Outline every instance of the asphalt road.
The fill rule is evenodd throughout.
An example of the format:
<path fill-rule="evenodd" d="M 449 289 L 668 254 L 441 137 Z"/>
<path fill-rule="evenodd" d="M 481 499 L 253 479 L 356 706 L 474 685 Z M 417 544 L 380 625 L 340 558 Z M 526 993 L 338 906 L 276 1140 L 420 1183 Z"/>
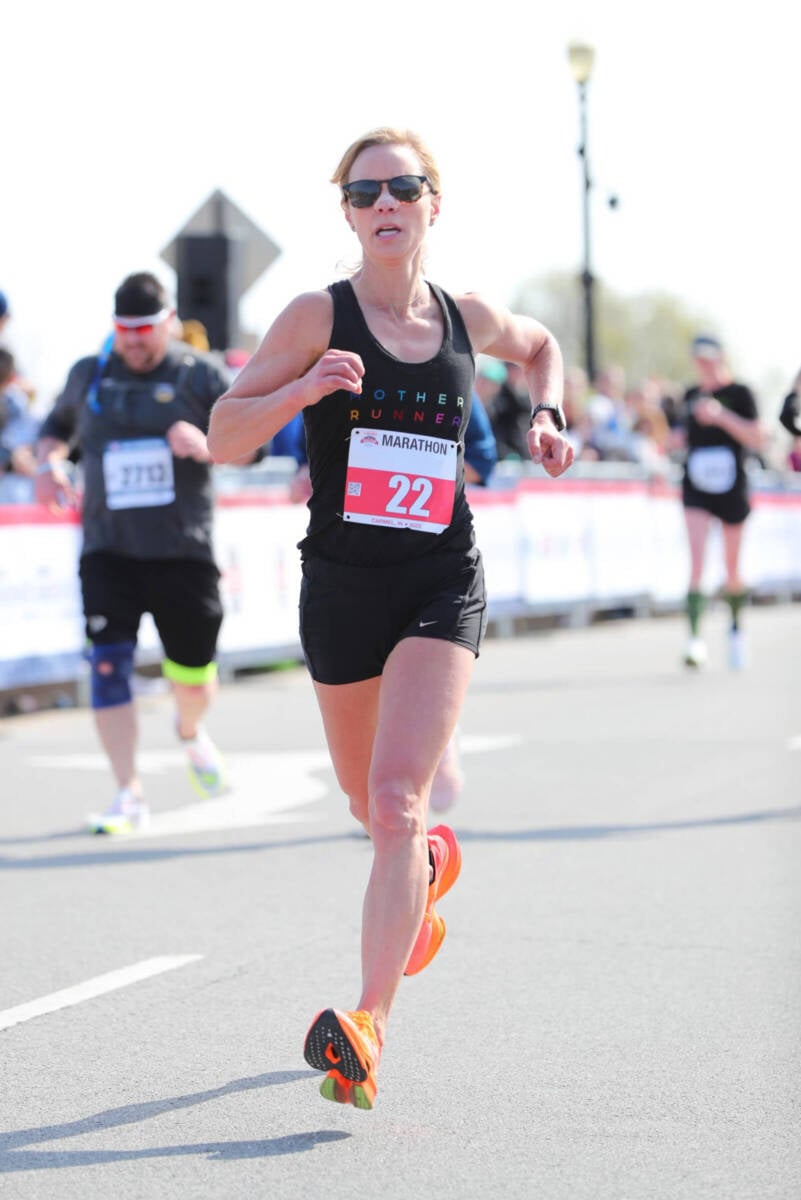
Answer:
<path fill-rule="evenodd" d="M 355 832 L 330 771 L 310 684 L 300 668 L 226 685 L 208 724 L 227 754 L 234 791 L 215 805 L 195 802 L 172 737 L 169 699 L 156 693 L 140 698 L 143 773 L 156 818 L 149 837 L 94 839 L 83 831 L 83 815 L 108 803 L 110 784 L 87 711 L 45 713 L 0 722 L 0 1056 L 0 1195 L 27 1200 L 227 1200 L 235 1198 L 535 1197 L 550 1200 L 794 1200 L 801 1198 L 801 870 L 801 605 L 749 610 L 750 667 L 737 675 L 725 668 L 723 612 L 709 614 L 710 666 L 692 675 L 678 664 L 685 633 L 678 618 L 624 622 L 486 643 L 461 722 L 466 792 L 450 818 L 463 844 L 463 875 L 441 906 L 449 934 L 435 963 L 401 985 L 380 1070 L 376 1109 L 367 1113 L 324 1102 L 301 1054 L 305 1029 L 321 1006 L 353 1007 L 358 997 L 360 904 L 370 861 L 369 843 Z"/>

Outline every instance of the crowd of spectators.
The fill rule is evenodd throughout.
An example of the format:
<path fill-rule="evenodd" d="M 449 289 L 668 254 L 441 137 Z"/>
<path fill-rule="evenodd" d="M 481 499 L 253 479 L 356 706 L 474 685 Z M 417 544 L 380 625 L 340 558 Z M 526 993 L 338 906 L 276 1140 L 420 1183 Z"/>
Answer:
<path fill-rule="evenodd" d="M 5 333 L 11 319 L 9 303 L 5 294 L 0 290 L 0 478 L 5 474 L 19 478 L 32 477 L 35 467 L 33 448 L 39 423 L 30 410 L 34 397 L 33 389 L 20 372 L 13 352 L 6 342 Z"/>
<path fill-rule="evenodd" d="M 655 478 L 668 476 L 674 465 L 683 462 L 686 449 L 684 399 L 687 383 L 656 377 L 628 381 L 622 367 L 614 365 L 600 370 L 591 382 L 582 367 L 566 366 L 563 406 L 567 423 L 567 433 L 573 445 L 576 461 L 634 463 Z M 499 460 L 526 460 L 525 437 L 529 420 L 528 396 L 518 367 L 478 358 L 476 388 L 487 411 L 497 443 Z M 795 436 L 791 447 L 779 452 L 777 465 L 793 471 L 801 469 L 801 437 Z M 750 451 L 749 457 L 756 467 L 770 465 L 760 455 Z M 781 422 L 794 435 L 794 431 L 785 419 Z"/>
<path fill-rule="evenodd" d="M 674 465 L 682 460 L 684 449 L 682 402 L 686 384 L 660 378 L 628 380 L 622 367 L 610 364 L 589 381 L 582 367 L 566 366 L 563 409 L 577 461 L 634 463 L 654 477 L 666 476 Z M 529 426 L 530 402 L 520 367 L 478 356 L 474 399 L 475 419 L 467 437 L 473 441 L 469 481 L 486 485 L 496 461 L 528 461 L 526 437 Z M 0 290 L 0 499 L 22 498 L 24 488 L 15 490 L 13 481 L 30 479 L 35 469 L 34 447 L 39 423 L 32 410 L 35 391 L 25 379 L 6 340 L 6 328 L 12 316 L 7 296 Z M 781 420 L 793 439 L 789 447 L 780 453 L 778 464 L 792 471 L 801 471 L 801 438 L 787 420 Z M 197 321 L 177 322 L 176 335 L 199 349 L 209 349 L 205 331 Z M 303 465 L 302 439 L 299 448 L 265 447 L 265 452 L 292 454 Z M 235 372 L 243 363 L 226 357 L 226 364 Z M 757 457 L 757 465 L 767 465 Z"/>

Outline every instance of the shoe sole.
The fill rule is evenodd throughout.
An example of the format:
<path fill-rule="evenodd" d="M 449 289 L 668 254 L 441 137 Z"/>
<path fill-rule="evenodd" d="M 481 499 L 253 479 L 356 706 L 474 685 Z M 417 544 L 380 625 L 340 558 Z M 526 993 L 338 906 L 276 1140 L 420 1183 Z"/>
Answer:
<path fill-rule="evenodd" d="M 333 1068 L 346 1080 L 352 1083 L 363 1083 L 368 1077 L 369 1069 L 358 1050 L 353 1044 L 348 1033 L 341 1023 L 335 1010 L 329 1009 L 323 1011 L 316 1017 L 307 1034 L 304 1046 L 304 1057 L 307 1063 L 314 1068 L 328 1073 Z"/>
<path fill-rule="evenodd" d="M 149 824 L 149 815 L 144 815 L 133 819 L 123 815 L 88 815 L 87 820 L 88 831 L 96 835 L 124 836 L 146 829 Z"/>
<path fill-rule="evenodd" d="M 341 1076 L 339 1072 L 331 1070 L 320 1085 L 320 1094 L 327 1100 L 342 1104 L 349 1104 L 359 1109 L 372 1110 L 375 1094 L 375 1089 L 370 1087 L 368 1083 L 360 1084 L 355 1084 Z"/>
<path fill-rule="evenodd" d="M 337 1103 L 348 1103 L 358 1108 L 372 1109 L 377 1088 L 369 1066 L 369 1057 L 355 1046 L 348 1031 L 341 1022 L 335 1010 L 329 1009 L 318 1014 L 307 1033 L 304 1045 L 304 1057 L 307 1063 L 315 1069 L 326 1072 L 326 1077 L 320 1085 L 320 1091 L 324 1098 Z"/>

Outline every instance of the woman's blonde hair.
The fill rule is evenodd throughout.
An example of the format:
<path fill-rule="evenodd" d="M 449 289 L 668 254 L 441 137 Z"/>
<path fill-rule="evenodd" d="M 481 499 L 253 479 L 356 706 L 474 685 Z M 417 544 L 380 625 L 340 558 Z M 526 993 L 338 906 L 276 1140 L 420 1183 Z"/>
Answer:
<path fill-rule="evenodd" d="M 401 130 L 390 127 L 380 127 L 367 132 L 351 144 L 342 157 L 331 178 L 331 182 L 340 187 L 347 182 L 353 164 L 362 151 L 377 145 L 408 145 L 419 157 L 423 173 L 427 177 L 432 193 L 439 195 L 441 183 L 439 171 L 432 153 L 419 136 L 411 130 Z"/>

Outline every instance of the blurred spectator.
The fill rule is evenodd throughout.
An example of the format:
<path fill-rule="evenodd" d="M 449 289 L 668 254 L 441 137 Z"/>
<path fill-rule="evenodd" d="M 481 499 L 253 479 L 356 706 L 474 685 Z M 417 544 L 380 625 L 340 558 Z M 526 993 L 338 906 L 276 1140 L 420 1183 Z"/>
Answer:
<path fill-rule="evenodd" d="M 0 347 L 0 472 L 10 472 L 29 477 L 34 477 L 36 464 L 34 446 L 38 431 L 38 423 L 28 410 L 28 396 L 16 382 L 16 367 L 13 355 L 9 350 Z"/>
<path fill-rule="evenodd" d="M 801 394 L 801 369 L 792 384 L 790 390 L 783 403 L 779 418 L 781 425 L 795 438 L 801 437 L 801 402 L 799 398 Z"/>
<path fill-rule="evenodd" d="M 792 383 L 791 388 L 784 400 L 779 417 L 780 424 L 793 436 L 792 445 L 787 457 L 787 466 L 794 471 L 801 471 L 801 369 Z"/>
<path fill-rule="evenodd" d="M 563 406 L 566 423 L 566 435 L 573 446 L 576 460 L 597 461 L 599 453 L 592 443 L 592 424 L 587 405 L 588 397 L 587 376 L 582 367 L 566 367 L 564 381 Z"/>
<path fill-rule="evenodd" d="M 498 459 L 497 445 L 488 413 L 476 389 L 472 398 L 471 414 L 465 432 L 465 482 L 480 486 L 486 486 Z"/>
<path fill-rule="evenodd" d="M 507 378 L 507 368 L 501 361 L 479 354 L 476 360 L 475 391 L 485 409 L 490 413 L 496 396 Z"/>
<path fill-rule="evenodd" d="M 599 459 L 613 461 L 632 461 L 632 451 L 630 443 L 631 423 L 625 401 L 625 372 L 621 366 L 611 366 L 600 371 L 593 381 L 592 388 L 586 407 L 591 425 L 589 444 L 597 451 Z"/>
<path fill-rule="evenodd" d="M 177 320 L 179 339 L 194 349 L 204 353 L 210 353 L 210 345 L 207 330 L 203 323 L 193 318 Z"/>
<path fill-rule="evenodd" d="M 487 361 L 478 360 L 476 384 L 479 396 L 486 407 L 496 444 L 498 461 L 512 459 L 527 462 L 530 458 L 527 439 L 531 417 L 531 401 L 522 368 L 512 363 L 501 364 L 496 362 L 493 369 Z M 497 389 L 491 399 L 487 400 L 484 395 L 489 389 L 487 381 L 498 384 Z"/>
<path fill-rule="evenodd" d="M 26 409 L 29 403 L 35 399 L 35 390 L 30 382 L 20 374 L 18 367 L 15 361 L 12 381 L 18 392 L 24 393 L 24 406 Z M 0 290 L 0 339 L 2 339 L 2 345 L 9 349 L 5 335 L 12 316 L 7 294 Z"/>
<path fill-rule="evenodd" d="M 625 401 L 629 428 L 628 445 L 631 459 L 655 474 L 665 474 L 669 468 L 672 445 L 672 436 L 667 417 L 661 403 L 661 390 L 659 382 L 653 379 L 647 379 L 641 384 L 626 390 Z"/>
<path fill-rule="evenodd" d="M 249 352 L 243 348 L 237 347 L 232 347 L 225 351 L 224 356 L 224 362 L 233 379 L 248 362 L 251 356 Z"/>

